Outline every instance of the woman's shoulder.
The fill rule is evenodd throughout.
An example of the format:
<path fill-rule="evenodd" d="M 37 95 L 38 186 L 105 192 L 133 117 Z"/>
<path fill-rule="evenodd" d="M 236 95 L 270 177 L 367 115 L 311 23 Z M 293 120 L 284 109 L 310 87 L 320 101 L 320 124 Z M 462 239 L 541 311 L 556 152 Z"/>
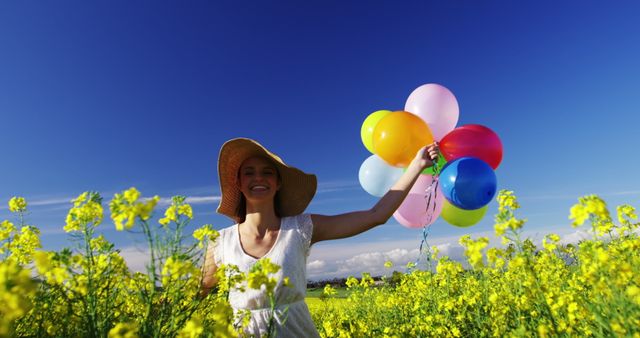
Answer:
<path fill-rule="evenodd" d="M 235 224 L 231 225 L 219 230 L 218 231 L 220 235 L 221 236 L 222 236 L 227 233 L 233 232 L 235 229 L 237 225 L 238 224 Z"/>
<path fill-rule="evenodd" d="M 296 215 L 287 217 L 283 222 L 286 228 L 301 233 L 305 236 L 308 235 L 313 227 L 311 217 L 311 215 L 306 213 Z"/>
<path fill-rule="evenodd" d="M 299 214 L 291 216 L 287 216 L 283 217 L 282 223 L 285 224 L 294 225 L 294 227 L 296 227 L 303 223 L 306 223 L 310 221 L 310 214 L 304 213 L 300 214 Z"/>

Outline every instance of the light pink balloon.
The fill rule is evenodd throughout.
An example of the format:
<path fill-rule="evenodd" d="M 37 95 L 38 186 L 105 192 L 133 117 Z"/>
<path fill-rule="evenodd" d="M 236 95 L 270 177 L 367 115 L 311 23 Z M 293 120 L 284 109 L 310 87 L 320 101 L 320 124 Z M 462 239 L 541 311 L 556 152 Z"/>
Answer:
<path fill-rule="evenodd" d="M 408 228 L 412 228 L 413 229 L 417 228 L 421 228 L 421 226 L 413 226 L 411 225 L 413 224 L 408 221 L 400 214 L 396 211 L 397 212 L 394 212 L 393 216 L 396 221 L 402 225 Z"/>
<path fill-rule="evenodd" d="M 421 174 L 411 188 L 409 192 L 410 193 L 425 194 L 426 190 L 427 189 L 432 186 L 433 179 L 432 175 Z"/>
<path fill-rule="evenodd" d="M 452 92 L 445 87 L 434 83 L 429 83 L 421 86 L 415 89 L 409 96 L 406 102 L 404 110 L 412 113 L 422 118 L 428 125 L 435 141 L 439 141 L 448 133 L 455 128 L 459 117 L 459 107 L 456 99 Z"/>
<path fill-rule="evenodd" d="M 403 202 L 393 215 L 396 220 L 405 227 L 412 228 L 421 228 L 426 225 L 430 225 L 434 223 L 441 213 L 444 202 L 444 196 L 438 187 L 437 189 L 437 194 L 431 192 L 425 193 L 424 188 L 421 193 L 409 193 Z M 426 194 L 431 194 L 431 201 L 427 206 L 428 196 L 425 199 Z"/>

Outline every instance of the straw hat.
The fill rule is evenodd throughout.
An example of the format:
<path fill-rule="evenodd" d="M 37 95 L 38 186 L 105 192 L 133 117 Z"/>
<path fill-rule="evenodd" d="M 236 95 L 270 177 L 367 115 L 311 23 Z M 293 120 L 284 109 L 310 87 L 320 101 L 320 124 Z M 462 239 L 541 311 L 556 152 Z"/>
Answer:
<path fill-rule="evenodd" d="M 278 156 L 270 152 L 256 141 L 245 138 L 237 138 L 225 142 L 220 151 L 218 162 L 219 181 L 222 195 L 217 212 L 231 218 L 238 223 L 245 215 L 238 215 L 238 207 L 241 201 L 242 193 L 237 185 L 238 172 L 243 161 L 252 156 L 261 156 L 272 160 L 277 168 L 282 182 L 280 189 L 276 195 L 277 203 L 281 217 L 298 215 L 304 211 L 315 194 L 317 186 L 316 176 L 312 174 L 307 174 L 296 168 L 288 165 Z"/>

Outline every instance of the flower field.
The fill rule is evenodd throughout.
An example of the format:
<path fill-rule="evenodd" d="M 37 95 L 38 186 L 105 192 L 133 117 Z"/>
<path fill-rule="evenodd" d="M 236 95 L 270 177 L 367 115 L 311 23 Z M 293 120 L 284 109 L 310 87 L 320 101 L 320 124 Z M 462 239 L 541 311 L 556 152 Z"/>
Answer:
<path fill-rule="evenodd" d="M 591 226 L 592 238 L 578 243 L 561 245 L 561 238 L 554 234 L 546 235 L 540 248 L 521 236 L 525 220 L 516 217 L 518 202 L 512 192 L 502 190 L 498 197 L 499 211 L 495 218 L 495 231 L 504 244 L 499 248 L 488 248 L 488 238 L 461 237 L 460 243 L 465 249 L 469 269 L 433 250 L 432 256 L 435 272 L 413 269 L 388 279 L 381 285 L 375 285 L 369 275 L 348 279 L 346 291 L 325 287 L 320 294 L 307 300 L 319 332 L 325 337 L 488 336 L 640 336 L 640 241 L 636 211 L 629 205 L 618 206 L 613 217 L 602 199 L 596 196 L 585 196 L 569 211 L 574 226 Z M 202 255 L 209 242 L 218 236 L 212 225 L 203 225 L 188 236 L 183 234 L 194 214 L 182 196 L 174 197 L 159 222 L 152 224 L 151 219 L 160 198 L 144 198 L 133 188 L 114 196 L 108 205 L 111 221 L 117 230 L 133 232 L 147 243 L 150 258 L 146 273 L 131 272 L 117 249 L 99 233 L 104 213 L 101 195 L 91 192 L 84 193 L 72 202 L 64 228 L 69 234 L 69 247 L 56 252 L 41 250 L 39 230 L 25 219 L 28 202 L 18 196 L 9 200 L 9 208 L 15 217 L 0 224 L 0 336 L 129 337 L 143 336 L 216 337 L 242 336 L 242 312 L 235 316 L 226 298 L 230 287 L 265 288 L 270 296 L 280 284 L 271 275 L 280 268 L 265 260 L 245 275 L 230 266 L 222 266 L 218 272 L 218 287 L 206 296 L 200 294 Z"/>

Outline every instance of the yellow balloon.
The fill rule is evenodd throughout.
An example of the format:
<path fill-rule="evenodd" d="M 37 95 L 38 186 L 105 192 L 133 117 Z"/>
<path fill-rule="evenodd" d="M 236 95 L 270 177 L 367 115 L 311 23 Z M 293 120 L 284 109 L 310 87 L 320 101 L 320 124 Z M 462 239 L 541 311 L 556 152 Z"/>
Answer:
<path fill-rule="evenodd" d="M 407 167 L 413 159 L 419 149 L 426 145 L 433 143 L 433 137 L 427 124 L 418 116 L 408 112 L 402 111 L 397 111 L 388 114 L 379 120 L 374 129 L 373 136 L 373 148 L 375 153 L 392 166 L 401 167 Z"/>
<path fill-rule="evenodd" d="M 379 121 L 381 119 L 385 116 L 392 112 L 388 110 L 379 110 L 370 114 L 365 120 L 362 125 L 361 130 L 361 138 L 363 143 L 367 150 L 374 154 L 372 135 L 375 127 Z"/>
<path fill-rule="evenodd" d="M 457 207 L 452 204 L 445 199 L 442 210 L 440 216 L 447 222 L 452 225 L 459 227 L 468 227 L 474 225 L 480 221 L 485 215 L 488 209 L 488 205 L 478 209 L 472 210 L 465 210 Z"/>

